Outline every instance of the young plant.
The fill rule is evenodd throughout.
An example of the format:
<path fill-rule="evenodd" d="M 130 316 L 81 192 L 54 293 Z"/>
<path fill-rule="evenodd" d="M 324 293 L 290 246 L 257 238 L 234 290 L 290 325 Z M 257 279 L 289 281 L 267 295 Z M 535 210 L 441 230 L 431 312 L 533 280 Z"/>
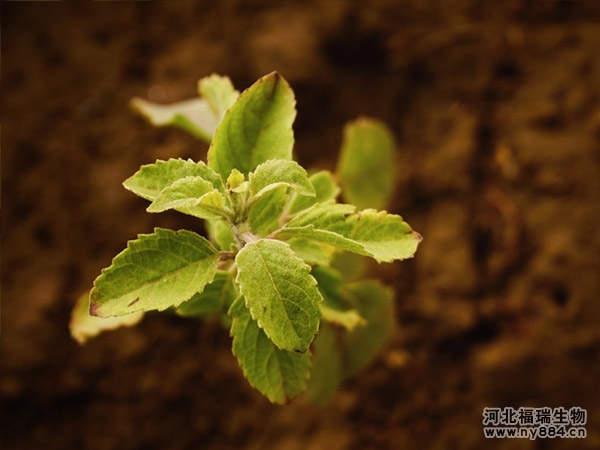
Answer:
<path fill-rule="evenodd" d="M 199 82 L 200 98 L 164 107 L 135 98 L 132 105 L 155 124 L 177 126 L 210 143 L 207 162 L 176 159 L 146 165 L 124 182 L 125 188 L 151 202 L 146 211 L 156 213 L 172 209 L 205 220 L 208 239 L 190 230 L 173 231 L 159 228 L 132 241 L 97 278 L 89 296 L 83 296 L 73 312 L 71 334 L 81 342 L 103 330 L 138 323 L 144 312 L 168 310 L 185 317 L 221 316 L 233 339 L 232 349 L 249 383 L 275 403 L 285 403 L 307 389 L 310 400 L 321 402 L 330 395 L 342 381 L 369 362 L 393 327 L 392 291 L 376 280 L 358 280 L 364 260 L 348 257 L 352 254 L 370 257 L 380 263 L 413 257 L 421 238 L 400 216 L 367 208 L 370 203 L 383 208 L 393 191 L 394 143 L 389 131 L 380 122 L 362 118 L 346 127 L 337 174 L 345 191 L 345 198 L 360 206 L 335 202 L 340 190 L 332 173 L 320 170 L 309 175 L 292 157 L 295 102 L 293 91 L 279 74 L 271 72 L 240 95 L 227 78 L 214 75 Z"/>

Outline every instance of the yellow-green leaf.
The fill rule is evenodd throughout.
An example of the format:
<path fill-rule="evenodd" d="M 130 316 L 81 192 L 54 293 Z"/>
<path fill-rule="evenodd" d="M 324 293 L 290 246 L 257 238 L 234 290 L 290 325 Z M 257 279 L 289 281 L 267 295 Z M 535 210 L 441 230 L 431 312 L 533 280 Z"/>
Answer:
<path fill-rule="evenodd" d="M 79 297 L 73 309 L 69 326 L 71 335 L 78 343 L 83 345 L 91 338 L 96 336 L 102 332 L 112 330 L 126 326 L 132 326 L 140 322 L 144 315 L 144 311 L 139 311 L 129 314 L 116 317 L 103 318 L 91 316 L 89 312 L 89 291 Z"/>
<path fill-rule="evenodd" d="M 219 118 L 212 111 L 207 101 L 200 98 L 186 100 L 166 105 L 154 103 L 138 97 L 131 100 L 131 105 L 134 110 L 143 116 L 153 125 L 157 127 L 172 126 L 181 129 L 206 142 L 210 142 L 214 132 L 219 122 Z"/>
<path fill-rule="evenodd" d="M 206 142 L 210 143 L 214 133 L 225 112 L 236 100 L 239 94 L 233 87 L 229 78 L 213 75 L 199 80 L 199 93 L 204 98 L 195 98 L 165 105 L 155 103 L 139 98 L 132 99 L 131 105 L 134 110 L 146 118 L 149 122 L 158 127 L 171 126 L 179 128 Z"/>
<path fill-rule="evenodd" d="M 198 83 L 198 90 L 201 97 L 205 99 L 213 114 L 216 117 L 220 120 L 228 109 L 233 105 L 239 96 L 239 92 L 235 90 L 231 81 L 228 77 L 221 76 L 214 74 L 210 76 L 202 78 Z"/>
<path fill-rule="evenodd" d="M 286 404 L 293 398 L 304 391 L 310 374 L 310 364 L 309 353 L 297 353 L 280 349 L 270 340 L 256 322 L 252 318 L 250 312 L 245 306 L 243 297 L 239 297 L 230 308 L 230 314 L 232 318 L 231 334 L 233 338 L 232 350 L 250 384 L 262 393 L 273 403 Z"/>
<path fill-rule="evenodd" d="M 420 235 L 412 230 L 410 226 L 400 216 L 370 209 L 355 213 L 355 206 L 330 202 L 322 204 L 318 204 L 299 214 L 287 223 L 277 236 L 283 238 L 300 237 L 331 245 L 339 249 L 373 257 L 377 262 L 387 262 L 409 258 L 413 256 L 421 239 Z"/>
<path fill-rule="evenodd" d="M 394 192 L 396 173 L 396 165 L 395 144 L 393 135 L 385 124 L 377 120 L 366 118 L 361 118 L 345 126 L 342 146 L 338 163 L 337 171 L 342 187 L 345 200 L 361 209 L 371 208 L 382 209 L 387 206 Z"/>
<path fill-rule="evenodd" d="M 212 282 L 205 286 L 203 291 L 194 295 L 191 299 L 178 306 L 175 312 L 179 315 L 185 317 L 203 317 L 226 312 L 229 308 L 236 296 L 235 290 L 231 273 L 218 271 L 215 276 Z"/>
<path fill-rule="evenodd" d="M 209 166 L 226 179 L 234 168 L 246 175 L 255 170 L 258 165 L 270 159 L 292 159 L 293 135 L 292 124 L 296 115 L 294 94 L 287 82 L 278 73 L 274 72 L 260 79 L 243 93 L 226 113 L 215 132 L 208 154 Z"/>
<path fill-rule="evenodd" d="M 308 178 L 315 192 L 315 196 L 294 195 L 289 208 L 289 213 L 294 214 L 308 208 L 317 203 L 323 203 L 334 199 L 338 196 L 340 189 L 334 179 L 332 174 L 328 171 L 324 170 L 313 174 Z"/>
<path fill-rule="evenodd" d="M 219 259 L 217 251 L 209 241 L 193 232 L 182 230 L 177 232 L 156 228 L 153 234 L 140 235 L 136 240 L 129 242 L 127 248 L 115 257 L 111 266 L 103 270 L 101 275 L 96 279 L 90 295 L 90 313 L 95 316 L 102 317 L 118 316 L 132 313 L 136 311 L 162 310 L 178 306 L 198 292 L 202 292 L 205 286 L 213 280 Z"/>
<path fill-rule="evenodd" d="M 322 298 L 316 286 L 316 281 L 310 274 L 310 267 L 294 254 L 288 244 L 276 240 L 262 239 L 242 247 L 236 258 L 238 273 L 236 280 L 254 319 L 279 349 L 305 353 L 317 332 L 321 315 L 320 306 Z"/>
<path fill-rule="evenodd" d="M 296 161 L 280 160 L 273 159 L 265 162 L 259 165 L 254 172 L 250 173 L 249 178 L 249 185 L 250 191 L 254 198 L 258 198 L 267 192 L 280 186 L 285 186 L 294 189 L 299 195 L 315 197 L 315 190 L 309 179 L 305 170 Z"/>
<path fill-rule="evenodd" d="M 224 197 L 211 183 L 198 176 L 188 176 L 183 178 L 179 179 L 163 189 L 147 209 L 148 212 L 157 213 L 172 209 L 200 218 L 207 219 L 215 219 L 221 217 L 227 217 L 227 212 L 224 207 Z"/>
<path fill-rule="evenodd" d="M 203 162 L 195 162 L 191 160 L 175 159 L 170 159 L 167 161 L 157 160 L 155 163 L 142 166 L 137 172 L 123 183 L 124 187 L 142 198 L 153 201 L 158 197 L 161 191 L 180 179 L 191 176 L 200 178 L 212 184 L 213 188 L 224 194 L 225 190 L 222 179 L 218 174 L 211 169 Z"/>

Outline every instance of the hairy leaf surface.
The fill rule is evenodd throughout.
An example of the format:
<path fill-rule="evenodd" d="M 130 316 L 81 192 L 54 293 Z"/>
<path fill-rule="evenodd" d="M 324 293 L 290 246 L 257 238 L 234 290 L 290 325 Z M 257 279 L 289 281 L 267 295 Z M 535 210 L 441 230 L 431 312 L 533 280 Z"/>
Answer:
<path fill-rule="evenodd" d="M 198 176 L 187 176 L 176 181 L 162 190 L 157 197 L 150 205 L 147 209 L 148 212 L 156 213 L 172 209 L 200 218 L 207 219 L 213 219 L 221 217 L 226 217 L 227 214 L 224 208 L 224 197 L 211 183 Z"/>
<path fill-rule="evenodd" d="M 296 114 L 294 94 L 285 80 L 275 72 L 260 79 L 243 93 L 225 115 L 215 132 L 208 154 L 209 166 L 226 178 L 234 168 L 246 175 L 255 170 L 258 165 L 270 159 L 283 159 L 288 160 L 292 159 L 293 135 L 292 124 Z"/>
<path fill-rule="evenodd" d="M 209 241 L 193 232 L 182 230 L 177 232 L 156 228 L 154 233 L 141 235 L 135 240 L 129 242 L 127 248 L 114 258 L 112 265 L 104 270 L 96 280 L 90 295 L 90 314 L 101 317 L 117 316 L 139 311 L 164 310 L 170 307 L 176 307 L 193 296 L 196 292 L 202 292 L 206 284 L 211 282 L 215 274 L 219 258 L 216 250 Z"/>
<path fill-rule="evenodd" d="M 266 334 L 279 349 L 301 352 L 305 352 L 316 334 L 321 316 L 320 305 L 322 298 L 316 286 L 316 282 L 310 274 L 310 267 L 294 254 L 288 244 L 278 241 L 265 239 L 246 245 L 238 254 L 236 258 L 238 269 L 237 282 L 253 317 Z"/>
<path fill-rule="evenodd" d="M 148 200 L 153 201 L 158 197 L 162 190 L 169 186 L 180 179 L 190 176 L 198 177 L 212 184 L 219 192 L 224 193 L 225 189 L 221 177 L 203 162 L 195 162 L 191 160 L 175 159 L 170 159 L 166 161 L 159 160 L 152 164 L 142 166 L 133 176 L 129 178 L 123 183 L 124 187 L 139 196 Z"/>
<path fill-rule="evenodd" d="M 252 318 L 250 312 L 245 306 L 243 297 L 239 297 L 231 307 L 230 312 L 232 319 L 231 334 L 233 338 L 232 350 L 250 384 L 266 396 L 272 402 L 282 404 L 289 402 L 292 398 L 303 392 L 310 374 L 310 364 L 309 353 L 295 353 L 277 348 L 264 332 Z"/>
<path fill-rule="evenodd" d="M 265 193 L 280 186 L 286 186 L 292 188 L 299 194 L 306 196 L 315 196 L 315 190 L 308 177 L 307 173 L 299 164 L 294 161 L 284 160 L 269 160 L 259 165 L 254 172 L 250 173 L 249 178 L 249 185 L 251 194 L 256 198 L 260 197 Z"/>
<path fill-rule="evenodd" d="M 329 244 L 339 249 L 370 256 L 379 262 L 389 262 L 409 258 L 413 256 L 421 239 L 420 235 L 412 230 L 408 224 L 398 215 L 390 214 L 384 211 L 366 210 L 357 213 L 352 205 L 330 203 L 318 204 L 299 214 L 287 224 L 277 236 L 282 237 L 301 237 Z"/>

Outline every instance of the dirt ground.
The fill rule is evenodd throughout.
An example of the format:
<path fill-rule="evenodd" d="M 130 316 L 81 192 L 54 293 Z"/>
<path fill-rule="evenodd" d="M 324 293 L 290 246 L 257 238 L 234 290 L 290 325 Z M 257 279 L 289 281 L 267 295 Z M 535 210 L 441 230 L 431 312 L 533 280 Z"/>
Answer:
<path fill-rule="evenodd" d="M 387 1 L 372 2 L 329 1 L 251 2 L 2 2 L 2 374 L 2 449 L 10 450 L 281 449 L 285 450 L 444 449 L 600 449 L 600 232 L 600 1 Z M 311 406 L 302 397 L 285 407 L 272 405 L 247 384 L 231 352 L 230 338 L 217 323 L 199 323 L 162 315 L 150 315 L 137 327 L 108 333 L 80 348 L 68 335 L 69 313 L 76 299 L 129 240 L 158 226 L 202 230 L 201 224 L 177 214 L 147 215 L 145 203 L 120 186 L 142 164 L 172 157 L 205 159 L 207 146 L 176 130 L 154 129 L 129 111 L 128 100 L 135 95 L 167 103 L 194 96 L 197 79 L 214 72 L 229 75 L 240 89 L 275 69 L 290 82 L 297 96 L 296 155 L 303 165 L 333 168 L 344 123 L 362 114 L 377 117 L 389 123 L 398 140 L 398 187 L 390 212 L 400 213 L 425 238 L 414 260 L 372 267 L 372 273 L 397 289 L 397 329 L 378 359 L 322 407 Z M 580 407 L 587 410 L 587 439 L 484 439 L 482 420 L 483 407 Z"/>

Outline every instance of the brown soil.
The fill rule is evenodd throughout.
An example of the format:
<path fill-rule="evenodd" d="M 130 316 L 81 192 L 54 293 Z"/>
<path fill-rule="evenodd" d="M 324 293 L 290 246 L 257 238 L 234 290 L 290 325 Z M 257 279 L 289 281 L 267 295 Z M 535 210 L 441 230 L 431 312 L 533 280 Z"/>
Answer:
<path fill-rule="evenodd" d="M 190 2 L 2 2 L 2 375 L 2 437 L 4 449 L 299 449 L 585 449 L 600 448 L 600 332 L 600 232 L 600 2 L 490 1 L 374 2 Z M 229 336 L 215 323 L 199 323 L 150 314 L 138 327 L 108 333 L 80 348 L 68 335 L 69 313 L 74 302 L 129 239 L 156 226 L 201 229 L 201 224 L 177 215 L 145 213 L 145 204 L 119 185 L 142 164 L 171 157 L 205 158 L 206 146 L 176 130 L 155 130 L 128 111 L 128 100 L 135 95 L 170 102 L 193 96 L 198 78 L 214 72 L 229 75 L 241 89 L 274 69 L 288 79 L 297 95 L 296 154 L 304 165 L 333 168 L 344 122 L 363 114 L 381 118 L 393 128 L 399 142 L 399 183 L 393 205 L 425 238 L 415 260 L 373 268 L 373 273 L 397 289 L 397 330 L 378 359 L 323 407 L 312 407 L 301 398 L 284 407 L 272 405 L 247 385 L 231 353 Z M 584 407 L 588 412 L 587 439 L 484 440 L 481 413 L 485 406 Z"/>

